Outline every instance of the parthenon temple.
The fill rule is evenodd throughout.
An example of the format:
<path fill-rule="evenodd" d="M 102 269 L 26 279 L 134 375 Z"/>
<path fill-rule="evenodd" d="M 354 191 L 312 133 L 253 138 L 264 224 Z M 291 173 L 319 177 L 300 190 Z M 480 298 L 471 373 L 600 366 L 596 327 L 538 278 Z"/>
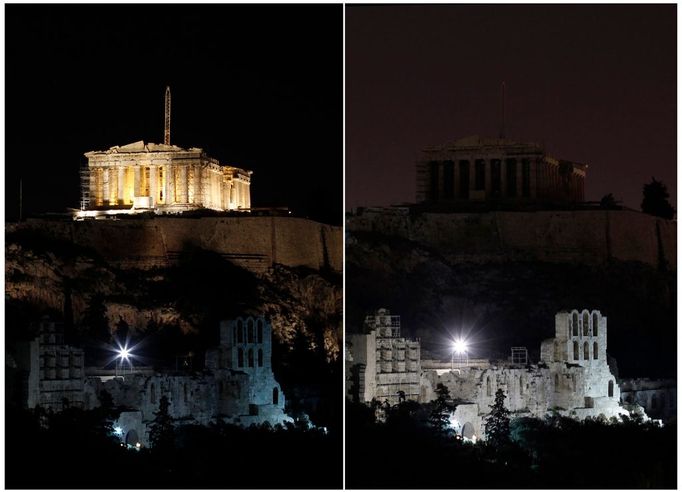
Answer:
<path fill-rule="evenodd" d="M 221 211 L 250 209 L 250 182 L 252 172 L 237 167 L 221 165 L 217 160 L 208 156 L 203 149 L 194 147 L 186 149 L 170 144 L 170 89 L 166 89 L 166 121 L 163 144 L 147 143 L 140 141 L 122 146 L 115 146 L 103 151 L 93 151 L 85 153 L 89 164 L 81 170 L 81 212 L 94 211 L 154 211 L 158 213 L 174 213 L 203 208 Z"/>
<path fill-rule="evenodd" d="M 551 157 L 547 155 L 543 146 L 535 143 L 524 143 L 502 138 L 486 138 L 470 136 L 445 145 L 431 147 L 423 150 L 423 157 L 417 162 L 417 201 L 442 204 L 467 202 L 546 203 L 575 203 L 584 201 L 584 187 L 587 165 Z"/>

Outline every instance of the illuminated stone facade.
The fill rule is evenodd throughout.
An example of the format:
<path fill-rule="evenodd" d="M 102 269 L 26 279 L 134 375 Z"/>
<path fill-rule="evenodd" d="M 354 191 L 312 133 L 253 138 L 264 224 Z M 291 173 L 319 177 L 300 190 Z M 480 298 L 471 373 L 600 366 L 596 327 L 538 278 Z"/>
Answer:
<path fill-rule="evenodd" d="M 544 148 L 539 144 L 518 142 L 508 139 L 496 139 L 473 136 L 460 139 L 452 143 L 428 148 L 423 151 L 423 157 L 417 162 L 417 201 L 435 204 L 448 204 L 486 202 L 525 204 L 540 203 L 574 203 L 584 201 L 584 182 L 588 165 L 569 161 L 556 159 L 546 154 Z"/>
<path fill-rule="evenodd" d="M 140 141 L 123 146 L 116 146 L 104 151 L 87 152 L 88 165 L 81 178 L 82 193 L 81 210 L 88 210 L 153 210 L 159 213 L 174 213 L 201 208 L 221 211 L 230 210 L 247 210 L 251 208 L 250 193 L 251 172 L 237 167 L 221 165 L 216 159 L 210 157 L 200 148 L 185 149 L 174 145 L 147 143 Z"/>
<path fill-rule="evenodd" d="M 347 393 L 350 398 L 366 402 L 376 399 L 381 402 L 398 403 L 403 391 L 406 398 L 424 403 L 436 399 L 435 389 L 439 383 L 447 387 L 456 406 L 450 418 L 453 429 L 470 439 L 484 437 L 484 419 L 490 413 L 497 389 L 502 389 L 506 396 L 505 405 L 512 413 L 512 417 L 543 417 L 551 411 L 578 419 L 602 416 L 609 418 L 629 413 L 620 404 L 620 390 L 607 362 L 607 319 L 598 311 L 576 310 L 560 312 L 555 315 L 555 337 L 541 342 L 541 361 L 537 364 L 487 363 L 477 360 L 451 367 L 450 361 L 439 369 L 422 369 L 419 358 L 419 342 L 399 338 L 399 317 L 390 315 L 386 310 L 379 310 L 375 315 L 368 317 L 369 334 L 348 336 L 347 363 Z M 404 356 L 410 365 L 396 366 L 397 355 L 403 346 L 417 355 L 415 361 L 411 355 Z"/>
<path fill-rule="evenodd" d="M 353 397 L 361 401 L 370 401 L 375 398 L 382 402 L 387 401 L 392 404 L 398 403 L 401 398 L 418 400 L 420 392 L 420 345 L 418 341 L 411 341 L 400 337 L 400 316 L 393 315 L 386 309 L 379 309 L 375 314 L 367 316 L 365 320 L 365 328 L 368 334 L 349 335 L 349 348 L 347 352 L 349 372 L 349 391 Z"/>

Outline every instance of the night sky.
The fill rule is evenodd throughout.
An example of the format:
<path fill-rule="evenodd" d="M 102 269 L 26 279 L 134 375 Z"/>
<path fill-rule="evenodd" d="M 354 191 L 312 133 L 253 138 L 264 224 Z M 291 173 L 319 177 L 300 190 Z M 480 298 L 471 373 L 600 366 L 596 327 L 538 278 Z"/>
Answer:
<path fill-rule="evenodd" d="M 86 160 L 82 153 L 138 141 L 163 143 L 163 99 L 166 84 L 172 89 L 172 143 L 184 147 L 201 147 L 222 163 L 253 170 L 251 193 L 253 207 L 289 206 L 296 215 L 334 224 L 342 222 L 342 62 L 342 6 L 139 5 L 85 6 L 6 5 L 6 219 L 17 219 L 19 177 L 23 178 L 25 213 L 57 212 L 78 206 L 80 193 L 78 169 Z"/>
<path fill-rule="evenodd" d="M 470 135 L 499 136 L 501 82 L 506 81 L 506 137 L 542 143 L 553 157 L 587 163 L 586 200 L 598 200 L 609 192 L 630 207 L 640 210 L 643 184 L 654 176 L 666 184 L 676 207 L 676 5 L 555 5 L 346 6 L 346 209 L 364 205 L 384 205 L 415 201 L 415 163 L 420 149 Z"/>

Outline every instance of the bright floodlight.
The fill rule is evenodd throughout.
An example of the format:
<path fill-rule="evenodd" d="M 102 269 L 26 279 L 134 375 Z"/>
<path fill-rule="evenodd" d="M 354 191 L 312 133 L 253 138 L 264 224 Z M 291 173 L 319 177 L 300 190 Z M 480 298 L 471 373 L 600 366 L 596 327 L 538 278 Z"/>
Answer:
<path fill-rule="evenodd" d="M 127 347 L 123 347 L 118 350 L 119 357 L 123 359 L 128 359 L 129 355 L 130 355 L 130 351 Z"/>
<path fill-rule="evenodd" d="M 456 340 L 453 344 L 453 348 L 456 353 L 461 354 L 466 352 L 467 350 L 467 345 L 465 341 L 461 340 Z"/>

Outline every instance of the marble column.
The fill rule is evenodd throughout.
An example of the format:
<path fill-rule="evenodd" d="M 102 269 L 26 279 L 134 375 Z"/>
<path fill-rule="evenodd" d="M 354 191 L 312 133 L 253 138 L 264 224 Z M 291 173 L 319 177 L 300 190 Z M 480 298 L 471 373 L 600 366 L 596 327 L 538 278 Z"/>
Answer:
<path fill-rule="evenodd" d="M 117 185 L 118 185 L 117 196 L 117 201 L 120 205 L 124 203 L 125 177 L 125 166 L 120 165 L 117 170 L 118 174 Z"/>
<path fill-rule="evenodd" d="M 188 203 L 188 172 L 187 165 L 182 165 L 179 170 L 180 170 L 179 188 L 180 190 L 180 203 Z"/>
<path fill-rule="evenodd" d="M 109 201 L 110 197 L 110 185 L 109 181 L 110 173 L 109 174 L 110 168 L 104 168 L 102 175 L 102 200 Z"/>
<path fill-rule="evenodd" d="M 141 177 L 142 167 L 139 165 L 135 165 L 134 168 L 134 180 L 133 197 L 136 197 L 141 196 Z"/>
<path fill-rule="evenodd" d="M 165 200 L 166 204 L 170 205 L 175 202 L 175 166 L 169 163 L 166 167 L 166 179 Z"/>
<path fill-rule="evenodd" d="M 158 167 L 155 165 L 149 165 L 149 180 L 150 178 L 149 187 L 149 195 L 151 198 L 150 202 L 151 206 L 155 206 L 157 201 L 158 195 Z"/>

